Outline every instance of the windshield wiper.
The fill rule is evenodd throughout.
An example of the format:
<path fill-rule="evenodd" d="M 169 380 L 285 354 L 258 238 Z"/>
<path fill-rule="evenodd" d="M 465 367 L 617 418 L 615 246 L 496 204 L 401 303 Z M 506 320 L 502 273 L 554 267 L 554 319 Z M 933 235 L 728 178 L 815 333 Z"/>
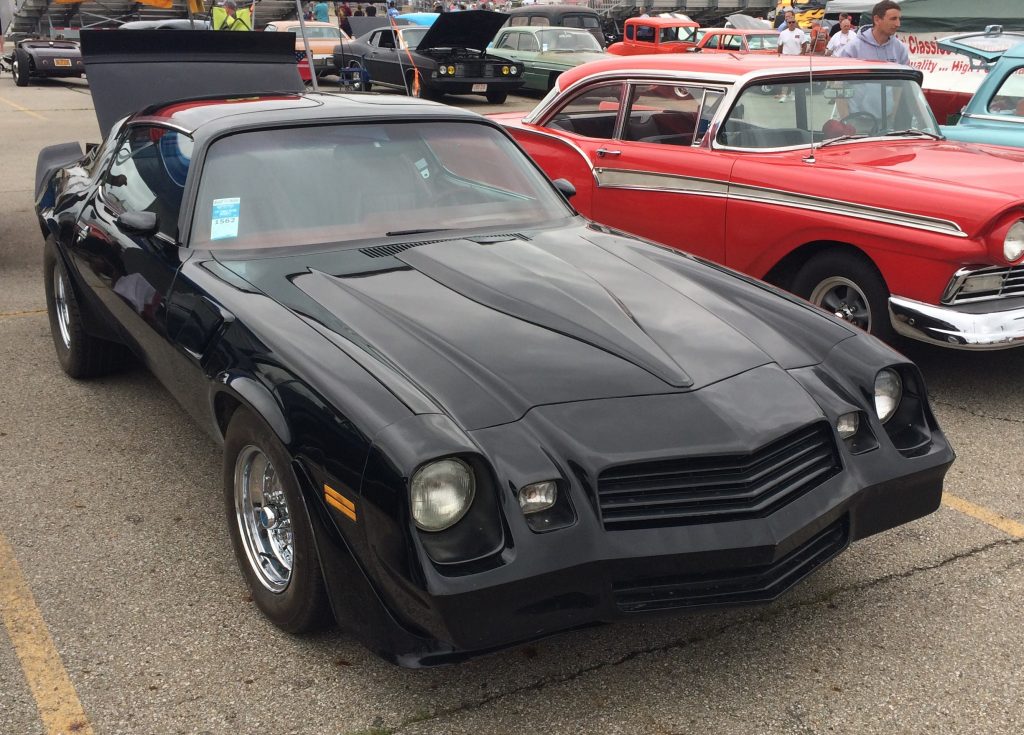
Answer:
<path fill-rule="evenodd" d="M 916 128 L 909 128 L 901 130 L 891 131 L 884 134 L 885 137 L 893 136 L 912 135 L 922 136 L 937 140 L 944 140 L 944 136 L 940 135 Z"/>
<path fill-rule="evenodd" d="M 846 135 L 841 135 L 824 141 L 818 144 L 817 148 L 822 148 L 836 143 L 869 137 L 869 134 L 848 134 Z"/>
<path fill-rule="evenodd" d="M 449 231 L 450 228 L 423 228 L 421 229 L 413 229 L 393 231 L 386 232 L 384 236 L 388 237 L 410 235 L 432 232 L 438 232 Z"/>

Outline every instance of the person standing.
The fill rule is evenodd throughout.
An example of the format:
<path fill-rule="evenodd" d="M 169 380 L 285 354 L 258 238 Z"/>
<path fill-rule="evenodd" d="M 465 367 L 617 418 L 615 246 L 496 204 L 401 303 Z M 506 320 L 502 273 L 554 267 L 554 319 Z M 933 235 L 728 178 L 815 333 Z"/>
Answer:
<path fill-rule="evenodd" d="M 387 15 L 392 18 L 396 17 L 400 14 L 398 10 L 395 5 L 395 0 L 388 0 L 387 11 Z"/>
<path fill-rule="evenodd" d="M 901 12 L 899 4 L 893 0 L 883 0 L 875 5 L 872 10 L 872 26 L 861 28 L 836 56 L 866 60 L 887 61 L 905 65 L 910 61 L 907 47 L 895 36 L 901 25 Z"/>
<path fill-rule="evenodd" d="M 329 7 L 326 0 L 319 0 L 315 5 L 313 15 L 316 22 L 329 22 Z"/>
<path fill-rule="evenodd" d="M 842 56 L 841 52 L 844 47 L 852 41 L 854 34 L 851 28 L 852 24 L 848 15 L 839 20 L 839 31 L 830 38 L 826 51 L 826 55 L 831 56 Z"/>
<path fill-rule="evenodd" d="M 785 28 L 779 32 L 778 49 L 778 55 L 799 55 L 806 52 L 808 45 L 807 36 L 803 30 L 797 26 L 794 12 L 788 9 L 785 14 Z M 786 102 L 787 96 L 791 97 L 792 93 L 789 87 L 782 87 L 780 94 L 775 97 L 778 102 Z"/>

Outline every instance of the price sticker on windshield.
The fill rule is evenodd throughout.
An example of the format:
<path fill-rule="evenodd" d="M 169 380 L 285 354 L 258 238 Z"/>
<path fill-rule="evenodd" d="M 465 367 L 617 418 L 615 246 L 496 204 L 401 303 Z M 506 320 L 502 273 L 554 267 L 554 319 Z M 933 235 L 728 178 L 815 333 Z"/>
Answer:
<path fill-rule="evenodd" d="M 211 240 L 234 238 L 238 236 L 238 230 L 240 214 L 240 197 L 214 199 L 212 205 L 211 231 L 210 236 Z"/>

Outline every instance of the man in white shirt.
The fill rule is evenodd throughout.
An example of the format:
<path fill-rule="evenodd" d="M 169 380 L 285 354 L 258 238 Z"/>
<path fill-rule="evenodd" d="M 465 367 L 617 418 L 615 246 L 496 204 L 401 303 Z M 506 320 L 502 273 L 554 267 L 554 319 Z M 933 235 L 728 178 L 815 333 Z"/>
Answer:
<path fill-rule="evenodd" d="M 852 24 L 848 16 L 840 20 L 840 31 L 831 37 L 828 43 L 826 51 L 826 55 L 831 56 L 841 56 L 841 52 L 844 47 L 853 40 L 854 35 L 851 29 Z"/>
<path fill-rule="evenodd" d="M 779 32 L 778 49 L 778 55 L 800 55 L 807 50 L 808 39 L 806 33 L 797 26 L 794 12 L 790 10 L 785 12 L 785 28 Z M 780 102 L 786 101 L 787 95 L 791 93 L 788 87 L 783 87 L 780 94 L 775 98 Z"/>

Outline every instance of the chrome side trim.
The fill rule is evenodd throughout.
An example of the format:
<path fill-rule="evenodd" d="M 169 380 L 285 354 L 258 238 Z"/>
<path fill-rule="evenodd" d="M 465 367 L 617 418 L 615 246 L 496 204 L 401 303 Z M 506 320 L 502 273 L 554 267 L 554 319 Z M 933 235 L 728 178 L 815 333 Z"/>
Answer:
<path fill-rule="evenodd" d="M 833 214 L 889 224 L 963 238 L 968 236 L 955 222 L 894 210 L 780 190 L 748 185 L 731 184 L 726 181 L 635 170 L 595 168 L 594 173 L 598 186 L 605 188 L 614 188 L 682 193 L 700 196 L 713 196 Z"/>
<path fill-rule="evenodd" d="M 599 187 L 684 193 L 696 195 L 726 197 L 730 194 L 728 182 L 660 173 L 617 169 L 595 168 L 594 173 Z"/>
<path fill-rule="evenodd" d="M 1013 348 L 1024 344 L 1024 308 L 998 312 L 974 314 L 962 312 L 952 308 L 932 305 L 893 295 L 889 300 L 889 311 L 892 325 L 896 332 L 907 337 L 932 344 L 959 349 L 980 351 Z"/>
<path fill-rule="evenodd" d="M 981 120 L 999 122 L 1006 122 L 1018 124 L 1024 124 L 1024 117 L 1017 115 L 999 115 L 968 113 L 963 113 L 961 117 L 976 120 Z"/>
<path fill-rule="evenodd" d="M 862 204 L 754 186 L 733 184 L 729 186 L 730 197 L 744 200 L 825 212 L 872 221 L 882 221 L 890 224 L 964 238 L 968 236 L 958 224 L 953 221 Z"/>

